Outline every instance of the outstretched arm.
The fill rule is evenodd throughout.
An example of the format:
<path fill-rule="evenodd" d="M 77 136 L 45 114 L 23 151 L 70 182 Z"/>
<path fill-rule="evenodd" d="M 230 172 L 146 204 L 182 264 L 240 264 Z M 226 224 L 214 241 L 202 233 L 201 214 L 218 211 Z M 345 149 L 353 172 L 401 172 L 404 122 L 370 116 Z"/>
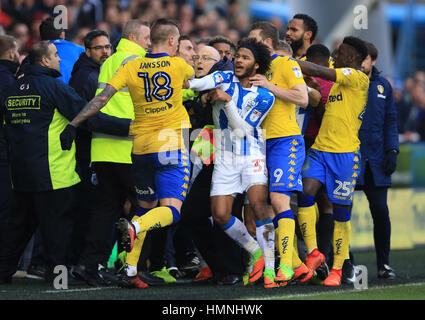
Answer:
<path fill-rule="evenodd" d="M 335 69 L 324 67 L 307 61 L 297 60 L 298 63 L 301 69 L 303 74 L 314 77 L 320 77 L 320 78 L 335 82 L 336 80 L 336 73 Z"/>
<path fill-rule="evenodd" d="M 104 90 L 93 98 L 90 102 L 85 105 L 85 106 L 77 115 L 71 122 L 70 125 L 77 127 L 83 122 L 93 115 L 97 113 L 100 109 L 104 107 L 111 98 L 117 91 L 113 86 L 107 84 Z"/>
<path fill-rule="evenodd" d="M 284 89 L 280 87 L 269 82 L 265 76 L 260 74 L 257 74 L 250 78 L 250 82 L 252 85 L 264 87 L 270 91 L 278 98 L 288 102 L 293 103 L 303 108 L 306 108 L 308 104 L 308 97 L 307 88 L 305 84 L 298 84 L 293 87 L 289 89 Z"/>
<path fill-rule="evenodd" d="M 87 104 L 84 107 L 77 115 L 65 128 L 60 135 L 61 146 L 63 150 L 71 150 L 74 141 L 76 137 L 76 129 L 79 125 L 90 117 L 97 113 L 101 108 L 105 106 L 112 96 L 116 93 L 116 89 L 112 85 L 107 84 L 104 90 L 96 96 Z"/>

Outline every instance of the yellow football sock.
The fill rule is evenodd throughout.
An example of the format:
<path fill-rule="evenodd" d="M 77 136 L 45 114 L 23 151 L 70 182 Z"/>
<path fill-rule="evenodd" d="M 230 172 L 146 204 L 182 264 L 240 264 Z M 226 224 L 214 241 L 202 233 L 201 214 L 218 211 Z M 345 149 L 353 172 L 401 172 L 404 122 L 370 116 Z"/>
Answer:
<path fill-rule="evenodd" d="M 142 232 L 137 235 L 137 236 L 134 241 L 133 247 L 131 251 L 132 252 L 127 253 L 126 258 L 126 263 L 133 266 L 137 266 L 142 249 L 144 241 L 146 236 L 146 232 Z"/>
<path fill-rule="evenodd" d="M 284 264 L 288 266 L 292 266 L 293 246 L 295 231 L 295 223 L 294 219 L 288 218 L 282 218 L 278 220 L 278 245 L 280 256 L 280 264 Z"/>
<path fill-rule="evenodd" d="M 302 263 L 301 258 L 300 260 L 299 255 L 297 243 L 297 237 L 298 236 L 294 235 L 293 247 L 292 264 L 292 268 L 294 269 L 299 267 Z"/>
<path fill-rule="evenodd" d="M 140 232 L 144 232 L 153 229 L 161 228 L 173 224 L 173 213 L 170 207 L 161 206 L 150 210 L 145 214 L 141 216 L 134 219 L 134 221 L 137 221 L 140 227 Z"/>
<path fill-rule="evenodd" d="M 351 232 L 351 225 L 350 221 L 343 222 L 335 221 L 334 232 L 333 244 L 334 256 L 333 268 L 338 270 L 342 268 L 344 261 L 349 254 L 349 248 Z"/>
<path fill-rule="evenodd" d="M 298 216 L 297 216 L 304 242 L 309 253 L 310 252 L 317 248 L 316 227 L 316 210 L 315 206 L 318 205 L 313 205 L 309 207 L 299 207 L 298 210 Z"/>

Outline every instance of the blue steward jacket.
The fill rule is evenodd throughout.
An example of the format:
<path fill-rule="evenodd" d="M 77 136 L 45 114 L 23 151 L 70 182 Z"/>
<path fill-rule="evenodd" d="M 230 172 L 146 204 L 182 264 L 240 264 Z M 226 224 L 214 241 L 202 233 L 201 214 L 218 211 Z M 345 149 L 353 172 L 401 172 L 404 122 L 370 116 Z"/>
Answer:
<path fill-rule="evenodd" d="M 390 84 L 384 77 L 380 75 L 377 69 L 373 67 L 368 94 L 368 100 L 365 113 L 359 133 L 361 160 L 360 175 L 357 183 L 358 187 L 364 185 L 364 174 L 366 166 L 366 162 L 368 162 L 374 179 L 375 186 L 380 187 L 391 187 L 391 176 L 384 174 L 383 166 L 386 152 L 393 150 L 399 151 L 399 146 L 397 122 L 397 113 L 393 98 L 393 90 Z"/>

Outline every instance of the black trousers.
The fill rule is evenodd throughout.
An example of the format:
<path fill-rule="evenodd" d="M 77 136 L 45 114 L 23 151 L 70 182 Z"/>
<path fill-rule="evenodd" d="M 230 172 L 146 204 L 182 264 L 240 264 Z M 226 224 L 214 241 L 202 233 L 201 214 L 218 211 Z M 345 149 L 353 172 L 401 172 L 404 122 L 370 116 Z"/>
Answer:
<path fill-rule="evenodd" d="M 369 202 L 369 206 L 373 221 L 373 231 L 378 270 L 382 268 L 384 264 L 389 265 L 390 244 L 391 232 L 391 225 L 387 201 L 388 187 L 376 187 L 374 182 L 372 173 L 368 163 L 365 169 L 365 183 L 363 187 L 363 190 Z"/>
<path fill-rule="evenodd" d="M 12 210 L 11 215 L 5 222 L 4 232 L 0 246 L 0 279 L 5 279 L 9 278 L 16 272 L 20 258 L 37 227 L 39 228 L 46 260 L 47 270 L 46 279 L 51 280 L 53 276 L 53 270 L 56 265 L 66 265 L 67 256 L 73 223 L 73 217 L 75 194 L 75 187 L 70 187 L 51 191 L 39 192 L 23 192 L 13 191 Z"/>
<path fill-rule="evenodd" d="M 128 199 L 134 203 L 136 199 L 131 178 L 131 164 L 126 164 L 103 162 L 93 162 L 93 170 L 95 171 L 98 181 L 95 194 L 95 207 L 92 214 L 89 219 L 88 230 L 85 239 L 84 248 L 80 256 L 79 263 L 90 269 L 97 269 L 98 263 L 106 265 L 114 244 L 116 237 L 115 223 L 124 213 L 124 202 Z"/>
<path fill-rule="evenodd" d="M 216 276 L 231 274 L 241 275 L 245 272 L 244 262 L 246 258 L 244 250 L 239 246 L 229 237 L 224 232 L 217 224 L 212 225 L 210 220 L 211 212 L 210 191 L 213 168 L 213 164 L 207 167 L 205 165 L 196 178 L 182 206 L 181 220 L 191 234 L 195 244 L 202 256 Z M 239 217 L 243 203 L 243 198 L 241 197 L 235 200 L 233 214 Z"/>
<path fill-rule="evenodd" d="M 76 203 L 77 207 L 75 211 L 75 222 L 73 230 L 69 255 L 69 265 L 75 265 L 78 263 L 79 257 L 84 247 L 84 241 L 85 237 L 88 232 L 88 225 L 94 210 L 96 186 L 91 183 L 92 172 L 90 165 L 90 150 L 84 153 L 78 151 L 78 144 L 76 156 L 78 172 L 82 181 L 76 186 Z"/>
<path fill-rule="evenodd" d="M 2 235 L 5 222 L 10 216 L 11 208 L 12 190 L 12 186 L 9 173 L 9 167 L 8 160 L 4 158 L 0 158 L 0 241 Z"/>

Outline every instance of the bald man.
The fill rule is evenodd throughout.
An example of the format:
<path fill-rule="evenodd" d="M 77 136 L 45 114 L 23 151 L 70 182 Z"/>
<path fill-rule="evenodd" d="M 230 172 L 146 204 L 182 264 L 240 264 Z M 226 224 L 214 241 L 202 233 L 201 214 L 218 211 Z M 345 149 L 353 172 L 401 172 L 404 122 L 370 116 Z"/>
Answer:
<path fill-rule="evenodd" d="M 202 77 L 208 74 L 211 69 L 214 65 L 216 63 L 220 60 L 220 55 L 218 51 L 214 48 L 210 46 L 205 46 L 200 49 L 199 48 L 198 54 L 194 56 L 195 68 L 195 75 L 197 78 Z"/>

